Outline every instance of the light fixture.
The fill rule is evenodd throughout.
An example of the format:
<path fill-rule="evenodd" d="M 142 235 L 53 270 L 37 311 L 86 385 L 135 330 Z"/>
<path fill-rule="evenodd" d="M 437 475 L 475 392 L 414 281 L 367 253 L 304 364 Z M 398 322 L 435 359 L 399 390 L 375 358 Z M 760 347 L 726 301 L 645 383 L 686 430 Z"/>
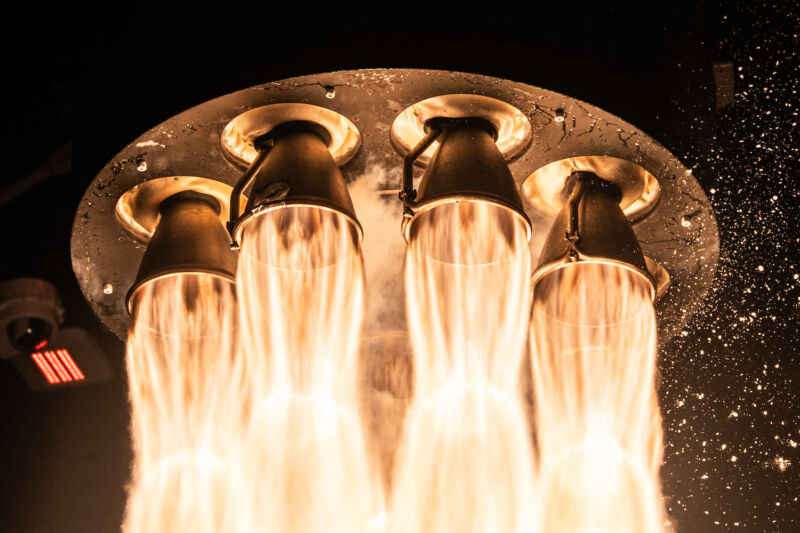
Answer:
<path fill-rule="evenodd" d="M 28 353 L 43 348 L 57 335 L 64 316 L 64 310 L 56 287 L 47 281 L 34 278 L 19 278 L 0 281 L 0 359 L 12 358 L 21 353 Z"/>

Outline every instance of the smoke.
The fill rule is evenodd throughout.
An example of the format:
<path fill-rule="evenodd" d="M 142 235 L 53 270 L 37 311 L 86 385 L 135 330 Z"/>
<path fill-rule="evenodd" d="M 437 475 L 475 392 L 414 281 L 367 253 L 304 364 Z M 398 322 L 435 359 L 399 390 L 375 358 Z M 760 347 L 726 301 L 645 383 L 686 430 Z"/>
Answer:
<path fill-rule="evenodd" d="M 365 262 L 366 294 L 366 307 L 360 354 L 359 389 L 361 393 L 361 412 L 368 438 L 368 444 L 373 468 L 380 473 L 386 493 L 390 491 L 393 465 L 406 411 L 412 392 L 412 374 L 410 346 L 406 327 L 405 298 L 403 272 L 406 243 L 400 231 L 403 207 L 398 195 L 401 173 L 398 167 L 387 168 L 372 162 L 363 173 L 357 176 L 349 185 L 349 191 L 358 217 L 365 232 L 362 250 Z"/>
<path fill-rule="evenodd" d="M 403 274 L 403 261 L 406 245 L 400 229 L 403 207 L 398 195 L 401 177 L 400 168 L 388 169 L 377 163 L 367 164 L 367 170 L 356 177 L 349 185 L 349 191 L 358 217 L 364 230 L 364 240 L 362 244 L 362 252 L 364 256 L 367 292 L 364 331 L 366 337 L 388 331 L 405 330 Z"/>

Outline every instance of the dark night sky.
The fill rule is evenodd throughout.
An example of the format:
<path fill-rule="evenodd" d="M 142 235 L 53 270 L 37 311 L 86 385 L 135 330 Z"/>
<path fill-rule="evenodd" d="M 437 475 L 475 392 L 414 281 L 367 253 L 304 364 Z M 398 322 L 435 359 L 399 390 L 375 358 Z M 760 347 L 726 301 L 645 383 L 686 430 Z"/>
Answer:
<path fill-rule="evenodd" d="M 515 20 L 521 29 L 510 32 L 508 17 L 487 17 L 462 23 L 451 19 L 427 20 L 419 15 L 379 15 L 385 29 L 365 24 L 368 15 L 346 18 L 321 12 L 310 27 L 305 19 L 272 13 L 258 17 L 246 10 L 199 15 L 148 3 L 89 19 L 42 22 L 24 41 L 10 39 L 6 69 L 17 74 L 6 103 L 7 139 L 2 145 L 4 170 L 0 183 L 0 198 L 32 180 L 42 168 L 56 167 L 51 178 L 0 205 L 0 279 L 37 275 L 58 286 L 67 311 L 65 325 L 84 327 L 101 345 L 116 374 L 110 383 L 43 393 L 30 392 L 9 363 L 0 361 L 0 512 L 10 531 L 112 531 L 119 528 L 130 456 L 122 343 L 104 330 L 83 299 L 70 268 L 69 247 L 72 219 L 80 196 L 101 167 L 140 133 L 185 109 L 234 90 L 295 75 L 349 68 L 380 67 L 424 67 L 469 71 L 512 79 L 570 94 L 617 114 L 660 140 L 690 167 L 712 201 L 720 230 L 721 254 L 718 274 L 704 308 L 660 354 L 666 449 L 663 476 L 667 506 L 678 531 L 797 531 L 800 513 L 800 349 L 797 344 L 800 309 L 800 180 L 798 120 L 800 109 L 800 9 L 790 1 L 761 5 L 706 0 L 699 2 L 664 2 L 635 7 L 601 2 L 584 9 L 568 2 Z M 714 111 L 711 61 L 733 61 L 735 78 L 734 104 Z M 340 23 L 317 30 L 321 19 Z"/>
<path fill-rule="evenodd" d="M 800 79 L 798 49 L 799 10 L 782 5 L 752 6 L 707 5 L 707 20 L 719 45 L 717 56 L 733 61 L 735 72 L 735 103 L 719 113 L 714 139 L 708 150 L 680 154 L 702 176 L 720 227 L 721 255 L 717 277 L 704 311 L 694 318 L 683 336 L 672 343 L 661 363 L 665 379 L 664 404 L 667 447 L 664 475 L 666 493 L 672 495 L 669 507 L 680 529 L 695 530 L 796 531 L 800 514 L 800 450 L 800 430 L 798 322 L 800 315 L 800 234 L 797 215 L 800 204 L 800 179 L 798 123 Z"/>

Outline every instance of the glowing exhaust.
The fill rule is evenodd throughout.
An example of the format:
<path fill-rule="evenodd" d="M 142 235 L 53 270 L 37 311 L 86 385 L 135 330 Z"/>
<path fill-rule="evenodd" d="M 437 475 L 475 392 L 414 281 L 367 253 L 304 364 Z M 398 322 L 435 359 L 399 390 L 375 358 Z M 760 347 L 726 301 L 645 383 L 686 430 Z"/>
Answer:
<path fill-rule="evenodd" d="M 82 200 L 73 229 L 73 266 L 82 289 L 101 320 L 121 337 L 130 325 L 127 355 L 134 455 L 124 529 L 130 531 L 432 532 L 457 531 L 664 532 L 667 528 L 658 474 L 663 444 L 655 387 L 656 334 L 653 304 L 672 278 L 674 289 L 658 302 L 662 339 L 676 334 L 702 301 L 716 268 L 718 237 L 709 202 L 687 169 L 656 142 L 624 142 L 632 134 L 650 140 L 636 128 L 587 103 L 532 86 L 473 74 L 406 70 L 368 70 L 325 74 L 271 83 L 202 104 L 141 135 L 104 168 Z M 77 379 L 64 358 L 45 345 L 28 362 L 50 380 Z M 366 314 L 366 339 L 392 333 L 396 341 L 385 355 L 361 339 Z M 533 270 L 529 247 L 543 245 L 538 267 Z M 405 158 L 399 192 L 399 158 Z M 413 166 L 426 168 L 416 181 Z"/>
<path fill-rule="evenodd" d="M 576 171 L 567 178 L 562 195 L 564 206 L 552 226 L 533 277 L 534 297 L 530 336 L 540 499 L 537 503 L 542 531 L 573 533 L 592 531 L 635 533 L 661 533 L 667 530 L 659 479 L 662 448 L 661 420 L 655 390 L 656 328 L 653 304 L 655 285 L 631 225 L 619 205 L 622 195 L 618 186 L 590 172 Z"/>
<path fill-rule="evenodd" d="M 532 502 L 536 501 L 533 484 L 532 448 L 519 385 L 528 324 L 530 256 L 527 244 L 531 229 L 509 168 L 495 142 L 497 132 L 489 121 L 479 118 L 429 119 L 427 136 L 405 158 L 403 199 L 405 206 L 403 231 L 408 241 L 405 270 L 406 309 L 413 354 L 414 388 L 395 467 L 389 528 L 392 532 L 436 532 L 529 531 L 533 523 Z M 412 187 L 411 169 L 414 161 L 437 138 L 440 144 L 430 159 L 417 194 Z"/>
<path fill-rule="evenodd" d="M 250 416 L 238 447 L 240 460 L 237 472 L 240 516 L 236 531 L 255 531 L 267 525 L 271 530 L 291 532 L 338 532 L 365 531 L 381 512 L 382 494 L 380 482 L 370 469 L 357 401 L 357 358 L 363 311 L 363 274 L 361 253 L 348 220 L 328 210 L 305 206 L 289 206 L 260 215 L 245 227 L 237 281 L 241 321 L 238 338 L 248 370 L 248 401 Z"/>
<path fill-rule="evenodd" d="M 242 433 L 242 418 L 246 405 L 241 393 L 243 369 L 232 348 L 236 307 L 232 282 L 211 274 L 178 273 L 155 279 L 141 286 L 136 295 L 134 323 L 126 346 L 134 457 L 123 531 L 163 533 L 178 531 L 209 532 L 230 531 L 232 516 L 236 514 L 235 479 L 231 474 L 235 468 L 235 447 Z"/>
<path fill-rule="evenodd" d="M 662 431 L 655 386 L 657 344 L 651 286 L 644 277 L 629 268 L 607 263 L 578 262 L 556 270 L 541 279 L 535 289 L 530 336 L 537 450 L 539 498 L 537 503 L 543 531 L 574 533 L 589 531 L 640 533 L 659 533 L 667 531 L 659 479 L 662 450 Z"/>
<path fill-rule="evenodd" d="M 271 530 L 314 533 L 366 531 L 382 512 L 382 488 L 368 461 L 357 399 L 357 359 L 364 305 L 364 276 L 359 239 L 361 231 L 342 175 L 330 151 L 330 135 L 318 124 L 294 121 L 278 125 L 255 143 L 260 152 L 232 196 L 251 179 L 253 183 L 243 215 L 230 226 L 234 240 L 242 243 L 237 281 L 241 321 L 238 338 L 242 357 L 248 369 L 248 421 L 238 444 L 239 513 L 235 531 L 255 531 L 268 525 Z M 238 212 L 234 201 L 230 212 Z"/>

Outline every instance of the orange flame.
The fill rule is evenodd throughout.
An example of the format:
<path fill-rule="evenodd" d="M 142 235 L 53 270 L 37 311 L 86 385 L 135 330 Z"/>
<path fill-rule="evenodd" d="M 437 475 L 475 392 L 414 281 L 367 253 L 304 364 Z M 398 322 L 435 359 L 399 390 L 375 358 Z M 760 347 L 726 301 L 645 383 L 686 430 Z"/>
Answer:
<path fill-rule="evenodd" d="M 581 263 L 563 268 L 542 279 L 536 286 L 531 332 L 533 381 L 538 458 L 542 531 L 556 531 L 565 533 L 604 532 L 654 533 L 666 531 L 658 474 L 661 458 L 662 431 L 655 389 L 656 336 L 655 319 L 648 286 L 638 275 L 611 265 Z"/>
<path fill-rule="evenodd" d="M 413 350 L 414 392 L 397 461 L 389 529 L 399 532 L 439 532 L 528 531 L 533 522 L 529 512 L 534 501 L 530 438 L 518 382 L 525 349 L 528 320 L 530 263 L 523 220 L 504 208 L 484 202 L 459 202 L 434 208 L 415 220 L 406 260 L 406 290 L 408 321 Z"/>
<path fill-rule="evenodd" d="M 345 217 L 329 211 L 302 206 L 291 206 L 264 213 L 246 227 L 237 276 L 238 295 L 242 319 L 239 334 L 243 358 L 248 362 L 250 417 L 239 444 L 239 521 L 236 531 L 256 531 L 267 527 L 273 532 L 364 532 L 381 512 L 381 486 L 370 470 L 359 412 L 357 389 L 357 356 L 363 312 L 363 274 L 361 253 L 352 225 Z"/>
<path fill-rule="evenodd" d="M 236 495 L 228 485 L 232 446 L 237 438 L 242 401 L 238 393 L 241 368 L 232 354 L 235 297 L 232 283 L 211 276 L 200 274 L 179 274 L 152 281 L 140 289 L 135 320 L 128 342 L 127 365 L 132 416 L 131 429 L 134 447 L 134 462 L 124 529 L 131 532 L 170 532 L 179 531 L 210 532 L 227 530 Z"/>

